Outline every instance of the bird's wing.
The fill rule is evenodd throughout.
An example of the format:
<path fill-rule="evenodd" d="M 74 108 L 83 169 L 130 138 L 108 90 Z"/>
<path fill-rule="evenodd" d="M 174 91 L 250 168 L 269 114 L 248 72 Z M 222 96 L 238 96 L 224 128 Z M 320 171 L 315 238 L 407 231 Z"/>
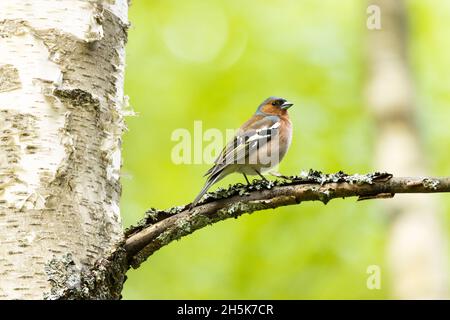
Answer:
<path fill-rule="evenodd" d="M 243 160 L 248 159 L 249 155 L 268 142 L 279 130 L 281 123 L 279 118 L 275 116 L 265 117 L 250 124 L 247 123 L 242 126 L 234 137 L 225 147 L 215 161 L 215 165 L 207 171 L 205 175 L 210 175 L 212 176 L 221 171 L 228 165 L 234 163 L 243 163 Z"/>

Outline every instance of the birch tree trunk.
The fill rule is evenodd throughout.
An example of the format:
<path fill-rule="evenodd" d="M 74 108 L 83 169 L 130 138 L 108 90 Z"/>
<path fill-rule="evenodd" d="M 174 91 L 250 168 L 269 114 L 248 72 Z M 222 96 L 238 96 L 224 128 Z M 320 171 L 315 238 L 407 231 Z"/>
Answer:
<path fill-rule="evenodd" d="M 52 288 L 51 264 L 65 263 L 76 271 L 91 267 L 94 262 L 116 248 L 123 238 L 119 207 L 120 191 L 119 172 L 121 164 L 121 137 L 123 129 L 123 103 L 124 47 L 126 40 L 128 0 L 0 0 L 0 299 L 42 299 Z"/>
<path fill-rule="evenodd" d="M 377 125 L 376 160 L 378 167 L 397 175 L 424 175 L 426 171 L 426 161 L 422 147 L 420 133 L 417 124 L 417 115 L 413 89 L 407 57 L 408 27 L 407 15 L 404 1 L 378 0 L 368 2 L 381 8 L 381 30 L 370 30 L 368 34 L 368 58 L 370 75 L 367 83 L 368 103 Z M 387 258 L 390 269 L 394 297 L 403 299 L 434 298 L 446 298 L 448 294 L 447 260 L 445 237 L 442 228 L 442 219 L 436 199 L 422 195 L 411 197 L 396 196 L 397 200 L 385 203 L 387 211 L 392 216 L 387 244 Z"/>

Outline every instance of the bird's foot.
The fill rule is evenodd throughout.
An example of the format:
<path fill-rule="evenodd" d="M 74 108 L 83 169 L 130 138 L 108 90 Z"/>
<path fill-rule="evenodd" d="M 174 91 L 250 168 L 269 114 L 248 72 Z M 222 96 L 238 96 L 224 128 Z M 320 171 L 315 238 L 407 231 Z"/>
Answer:
<path fill-rule="evenodd" d="M 288 176 L 282 174 L 278 172 L 270 172 L 269 174 L 278 178 L 280 178 L 286 180 L 292 181 L 292 178 Z"/>

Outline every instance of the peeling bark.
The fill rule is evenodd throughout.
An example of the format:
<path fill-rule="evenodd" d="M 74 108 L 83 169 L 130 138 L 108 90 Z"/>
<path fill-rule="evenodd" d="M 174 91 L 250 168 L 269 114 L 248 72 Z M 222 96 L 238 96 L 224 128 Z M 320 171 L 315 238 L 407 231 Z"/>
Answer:
<path fill-rule="evenodd" d="M 124 129 L 124 47 L 127 36 L 128 0 L 1 0 L 0 5 L 0 299 L 119 299 L 129 266 L 136 267 L 155 251 L 175 240 L 215 222 L 260 210 L 315 200 L 325 203 L 334 198 L 356 196 L 362 199 L 391 197 L 396 193 L 419 193 L 450 192 L 450 178 L 394 178 L 389 174 L 347 175 L 341 172 L 329 176 L 312 170 L 307 176 L 288 177 L 286 181 L 256 182 L 250 186 L 237 185 L 211 194 L 196 207 L 182 206 L 164 210 L 150 210 L 140 223 L 123 234 L 119 213 L 121 150 L 121 136 Z M 396 124 L 400 118 L 409 119 L 400 102 L 398 111 L 388 105 L 389 125 Z M 440 239 L 431 237 L 424 247 Z M 409 128 L 407 123 L 395 129 Z M 425 218 L 421 210 L 419 222 Z"/>
<path fill-rule="evenodd" d="M 123 238 L 119 208 L 120 186 L 119 177 L 121 162 L 120 144 L 123 130 L 123 105 L 124 48 L 127 35 L 127 1 L 29 0 L 27 1 L 0 1 L 0 251 L 0 299 L 41 299 L 52 292 L 51 262 L 71 255 L 74 270 L 90 269 L 96 261 L 117 249 Z"/>
<path fill-rule="evenodd" d="M 12 91 L 13 90 L 20 89 L 21 87 L 21 82 L 19 76 L 18 70 L 12 65 L 11 64 L 8 64 L 0 66 L 0 92 Z"/>

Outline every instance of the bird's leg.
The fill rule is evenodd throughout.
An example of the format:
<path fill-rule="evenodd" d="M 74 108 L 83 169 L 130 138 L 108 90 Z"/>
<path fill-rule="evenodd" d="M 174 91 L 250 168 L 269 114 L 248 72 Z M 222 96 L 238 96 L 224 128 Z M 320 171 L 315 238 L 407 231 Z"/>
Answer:
<path fill-rule="evenodd" d="M 258 170 L 254 169 L 257 174 L 266 182 L 269 182 Z"/>
<path fill-rule="evenodd" d="M 243 175 L 247 183 L 247 185 L 250 185 L 250 183 L 245 173 L 243 173 Z"/>

